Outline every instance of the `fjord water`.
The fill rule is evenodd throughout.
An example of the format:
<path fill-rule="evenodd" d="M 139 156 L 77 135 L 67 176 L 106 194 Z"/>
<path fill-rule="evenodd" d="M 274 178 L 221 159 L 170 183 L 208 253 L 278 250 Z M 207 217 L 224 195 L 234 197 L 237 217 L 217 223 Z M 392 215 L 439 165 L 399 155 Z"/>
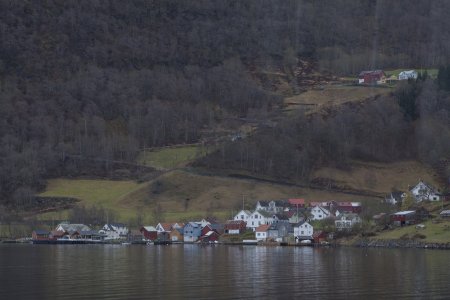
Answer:
<path fill-rule="evenodd" d="M 0 248 L 0 299 L 218 299 L 288 299 L 296 297 L 315 299 L 380 299 L 401 298 L 424 299 L 450 299 L 450 251 L 414 249 L 375 249 L 290 247 L 174 245 L 168 246 L 74 245 L 26 245 L 2 244 Z"/>

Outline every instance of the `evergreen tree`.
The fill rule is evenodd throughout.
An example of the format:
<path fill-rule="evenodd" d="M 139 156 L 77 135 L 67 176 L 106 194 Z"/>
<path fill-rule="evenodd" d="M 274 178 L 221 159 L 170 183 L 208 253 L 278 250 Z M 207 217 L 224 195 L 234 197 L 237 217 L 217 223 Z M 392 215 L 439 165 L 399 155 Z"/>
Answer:
<path fill-rule="evenodd" d="M 450 65 L 449 65 L 445 67 L 441 66 L 439 69 L 437 79 L 439 89 L 450 91 Z"/>
<path fill-rule="evenodd" d="M 411 192 L 407 191 L 409 192 L 406 192 L 406 196 L 403 199 L 401 207 L 402 210 L 406 210 L 410 209 L 414 206 L 415 202 L 415 200 Z"/>

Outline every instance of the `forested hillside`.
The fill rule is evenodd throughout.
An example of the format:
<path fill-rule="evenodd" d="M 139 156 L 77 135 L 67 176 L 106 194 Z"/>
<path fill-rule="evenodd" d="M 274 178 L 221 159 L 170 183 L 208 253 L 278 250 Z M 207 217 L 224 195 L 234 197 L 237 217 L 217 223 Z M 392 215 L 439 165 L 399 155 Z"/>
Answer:
<path fill-rule="evenodd" d="M 14 1 L 0 0 L 0 197 L 3 204 L 20 205 L 44 187 L 46 178 L 59 176 L 96 175 L 108 176 L 116 162 L 133 164 L 141 148 L 199 141 L 206 131 L 231 126 L 229 118 L 250 116 L 255 119 L 277 109 L 281 103 L 281 95 L 262 88 L 248 70 L 264 71 L 268 66 L 274 66 L 290 76 L 294 76 L 299 59 L 310 61 L 318 72 L 340 75 L 352 75 L 369 68 L 437 67 L 450 64 L 450 3 L 446 1 L 133 1 Z M 431 80 L 399 89 L 399 94 L 361 108 L 347 108 L 329 119 L 297 117 L 283 121 L 276 129 L 264 131 L 248 140 L 224 146 L 220 161 L 213 154 L 200 164 L 215 168 L 227 163 L 231 167 L 277 175 L 305 178 L 315 165 L 327 163 L 340 164 L 351 158 L 393 160 L 408 157 L 422 157 L 434 163 L 444 157 L 449 145 L 441 142 L 448 132 L 448 93 Z M 410 114 L 407 106 L 417 100 L 418 114 Z M 431 108 L 426 108 L 429 99 L 435 99 Z M 430 149 L 437 139 L 441 147 Z M 278 143 L 266 143 L 266 139 L 275 139 Z"/>

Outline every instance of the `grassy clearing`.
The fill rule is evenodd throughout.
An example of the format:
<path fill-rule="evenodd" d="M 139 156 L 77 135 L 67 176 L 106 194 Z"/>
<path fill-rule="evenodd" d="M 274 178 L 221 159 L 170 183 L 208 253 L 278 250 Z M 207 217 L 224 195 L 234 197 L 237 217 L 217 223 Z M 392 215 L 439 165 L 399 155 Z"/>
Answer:
<path fill-rule="evenodd" d="M 152 195 L 152 203 L 156 203 L 160 206 L 162 211 L 178 214 L 182 216 L 185 211 L 203 212 L 207 215 L 214 214 L 224 219 L 228 218 L 242 208 L 243 199 L 247 209 L 253 209 L 258 200 L 284 199 L 298 197 L 302 197 L 309 201 L 328 200 L 351 201 L 374 201 L 378 202 L 378 199 L 353 195 L 341 194 L 325 191 L 295 187 L 251 180 L 211 176 L 205 176 L 193 174 L 182 171 L 175 171 L 167 174 L 158 179 L 163 187 L 158 195 Z M 187 209 L 184 206 L 186 199 L 189 199 Z M 172 215 L 166 214 L 168 219 Z"/>
<path fill-rule="evenodd" d="M 332 168 L 322 168 L 314 172 L 313 177 L 329 178 L 337 182 L 351 187 L 357 189 L 362 189 L 382 193 L 388 193 L 394 188 L 398 190 L 407 190 L 409 186 L 415 185 L 420 178 L 436 186 L 437 185 L 434 174 L 431 170 L 420 163 L 415 161 L 407 161 L 391 163 L 368 163 L 355 161 L 349 170 L 343 170 Z"/>
<path fill-rule="evenodd" d="M 427 237 L 424 239 L 418 239 L 424 242 L 437 243 L 446 243 L 450 242 L 450 221 L 447 220 L 436 223 L 432 221 L 428 221 L 421 223 L 427 226 L 423 229 L 418 229 L 414 226 L 406 226 L 399 228 L 387 231 L 381 233 L 376 236 L 377 239 L 399 239 L 407 237 L 411 238 L 412 237 L 419 234 Z"/>
<path fill-rule="evenodd" d="M 382 94 L 386 94 L 390 92 L 390 88 L 371 87 L 359 86 L 327 86 L 322 90 L 309 90 L 299 95 L 285 98 L 283 102 L 287 105 L 287 110 L 293 110 L 301 108 L 306 108 L 312 112 L 322 108 L 325 106 L 340 105 L 349 102 L 361 101 L 367 98 Z"/>
<path fill-rule="evenodd" d="M 13 238 L 29 236 L 31 235 L 32 228 L 30 226 L 22 224 L 18 224 L 8 225 L 0 224 L 0 238 Z"/>
<path fill-rule="evenodd" d="M 121 202 L 122 199 L 127 197 L 127 195 L 136 191 L 144 187 L 148 183 L 143 183 L 139 184 L 133 181 L 92 180 L 80 179 L 54 179 L 49 181 L 45 192 L 39 194 L 42 196 L 50 196 L 73 197 L 80 200 L 80 204 L 89 207 L 94 205 L 101 206 L 106 209 L 110 209 L 118 213 L 122 221 L 130 217 L 136 215 L 136 207 L 124 205 Z M 68 217 L 68 210 L 61 212 L 51 212 L 40 215 L 40 219 L 63 219 Z"/>
<path fill-rule="evenodd" d="M 188 146 L 177 147 L 171 148 L 164 148 L 156 150 L 146 151 L 141 152 L 141 153 L 137 159 L 138 163 L 157 168 L 161 168 L 166 169 L 185 166 L 188 163 L 192 161 L 197 158 L 207 154 L 207 153 L 201 146 L 195 145 L 190 145 Z"/>

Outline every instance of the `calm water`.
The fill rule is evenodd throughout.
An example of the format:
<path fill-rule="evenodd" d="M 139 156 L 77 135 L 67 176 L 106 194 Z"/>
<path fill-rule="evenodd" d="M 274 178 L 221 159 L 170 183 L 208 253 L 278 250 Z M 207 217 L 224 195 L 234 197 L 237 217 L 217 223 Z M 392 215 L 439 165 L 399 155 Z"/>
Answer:
<path fill-rule="evenodd" d="M 204 247 L 196 245 L 148 246 L 83 245 L 5 245 L 0 245 L 0 299 L 186 299 L 288 299 L 296 297 L 315 299 L 370 299 L 403 298 L 426 299 L 450 299 L 450 251 L 403 249 L 360 249 L 354 248 L 320 249 L 305 247 L 210 246 Z"/>

